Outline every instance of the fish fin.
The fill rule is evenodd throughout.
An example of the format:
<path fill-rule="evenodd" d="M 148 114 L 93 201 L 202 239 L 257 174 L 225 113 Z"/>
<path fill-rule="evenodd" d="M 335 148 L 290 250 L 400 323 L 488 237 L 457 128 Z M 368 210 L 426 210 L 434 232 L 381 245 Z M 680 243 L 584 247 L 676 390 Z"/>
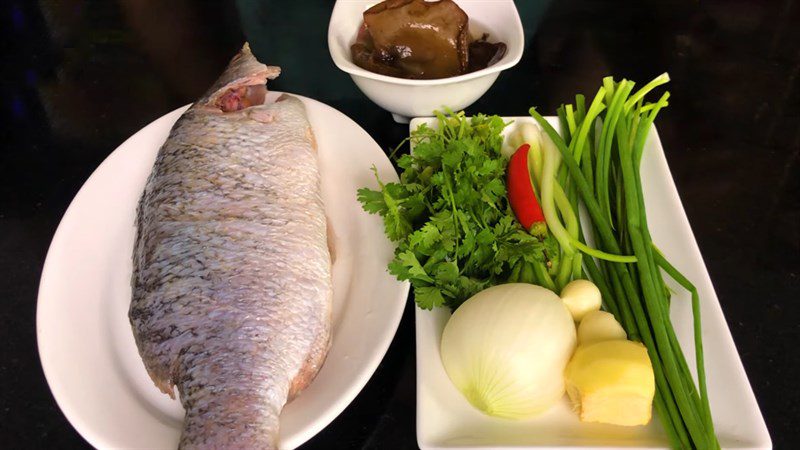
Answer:
<path fill-rule="evenodd" d="M 336 259 L 336 251 L 335 240 L 336 236 L 333 228 L 331 220 L 326 216 L 326 223 L 327 245 L 328 248 L 332 265 Z"/>
<path fill-rule="evenodd" d="M 327 332 L 319 334 L 312 346 L 305 360 L 303 365 L 291 382 L 288 394 L 287 403 L 290 402 L 300 394 L 315 378 L 323 364 L 327 356 L 331 343 L 331 334 L 329 329 Z M 332 291 L 329 295 L 329 306 L 332 300 Z M 331 308 L 329 307 L 326 314 L 331 315 Z M 330 322 L 330 317 L 327 321 Z"/>
<path fill-rule="evenodd" d="M 321 333 L 312 345 L 311 349 L 303 365 L 295 377 L 291 380 L 287 402 L 291 401 L 304 389 L 313 381 L 324 362 L 331 344 L 331 333 L 329 329 L 324 333 Z M 330 219 L 326 216 L 326 237 L 332 265 L 335 260 L 335 233 Z M 328 294 L 326 323 L 331 323 L 333 294 L 331 290 Z"/>
<path fill-rule="evenodd" d="M 312 128 L 309 125 L 306 130 L 307 139 L 308 138 L 315 153 L 318 153 L 318 147 L 316 139 Z"/>
<path fill-rule="evenodd" d="M 166 378 L 156 372 L 152 370 L 148 367 L 146 367 L 148 374 L 156 387 L 163 393 L 168 395 L 171 399 L 175 399 L 175 386 L 171 378 Z"/>

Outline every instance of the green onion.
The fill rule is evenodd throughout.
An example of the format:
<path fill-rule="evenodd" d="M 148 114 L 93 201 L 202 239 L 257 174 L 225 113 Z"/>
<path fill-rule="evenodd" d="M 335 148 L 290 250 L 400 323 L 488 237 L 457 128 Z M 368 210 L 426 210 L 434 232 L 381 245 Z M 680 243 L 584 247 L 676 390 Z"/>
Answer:
<path fill-rule="evenodd" d="M 647 137 L 660 110 L 668 104 L 669 93 L 664 93 L 654 104 L 644 100 L 653 89 L 669 81 L 668 74 L 662 74 L 631 95 L 635 83 L 627 80 L 616 82 L 610 77 L 605 78 L 588 109 L 582 96 L 576 96 L 576 106 L 562 105 L 558 110 L 563 137 L 532 107 L 530 113 L 544 131 L 542 148 L 554 147 L 560 154 L 565 173 L 549 174 L 548 181 L 561 185 L 572 209 L 577 212 L 578 198 L 589 214 L 591 225 L 576 236 L 566 232 L 561 237 L 569 240 L 569 247 L 589 256 L 583 259 L 583 268 L 600 290 L 605 308 L 617 317 L 631 339 L 642 341 L 647 348 L 653 365 L 657 389 L 654 407 L 674 448 L 718 449 L 719 444 L 715 435 L 707 392 L 698 294 L 695 288 L 654 246 L 648 227 L 641 182 L 640 165 Z M 669 315 L 669 293 L 662 275 L 662 270 L 691 293 L 694 331 L 698 391 L 676 337 Z M 586 246 L 584 236 L 588 232 L 593 236 L 598 248 Z M 575 257 L 562 259 L 561 264 L 571 266 L 575 275 Z M 548 156 L 545 152 L 543 165 L 547 165 Z M 564 198 L 555 198 L 560 207 Z"/>
<path fill-rule="evenodd" d="M 576 248 L 585 253 L 598 259 L 614 262 L 623 263 L 635 263 L 637 260 L 636 256 L 630 255 L 620 255 L 608 253 L 590 247 L 576 240 L 572 240 L 571 242 Z"/>
<path fill-rule="evenodd" d="M 654 247 L 654 256 L 657 264 L 679 284 L 685 289 L 691 293 L 692 301 L 694 335 L 696 350 L 696 364 L 704 417 L 709 426 L 710 438 L 714 440 L 713 427 L 707 390 L 707 382 L 705 373 L 704 358 L 702 339 L 702 331 L 700 315 L 700 308 L 699 295 L 694 285 L 680 272 L 674 267 L 670 263 L 656 247 Z"/>

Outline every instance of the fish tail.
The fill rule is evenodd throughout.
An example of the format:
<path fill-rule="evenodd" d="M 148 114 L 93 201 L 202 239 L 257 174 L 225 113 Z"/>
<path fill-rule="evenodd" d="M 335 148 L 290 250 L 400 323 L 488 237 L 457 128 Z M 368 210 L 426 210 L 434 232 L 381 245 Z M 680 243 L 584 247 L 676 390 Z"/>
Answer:
<path fill-rule="evenodd" d="M 180 440 L 179 449 L 277 449 L 279 429 L 279 417 L 288 395 L 288 390 L 279 386 L 268 377 L 269 370 L 262 364 L 251 364 L 259 357 L 233 352 L 205 352 L 192 354 L 188 352 L 183 355 L 178 382 L 182 403 L 186 411 L 184 426 Z"/>

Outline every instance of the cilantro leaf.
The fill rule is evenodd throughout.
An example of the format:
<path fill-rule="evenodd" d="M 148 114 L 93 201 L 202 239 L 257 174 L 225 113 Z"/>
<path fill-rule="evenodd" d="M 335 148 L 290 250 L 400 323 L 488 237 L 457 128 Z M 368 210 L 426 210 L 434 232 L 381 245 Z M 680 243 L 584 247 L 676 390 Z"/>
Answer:
<path fill-rule="evenodd" d="M 426 255 L 431 255 L 436 250 L 435 246 L 441 239 L 441 234 L 438 228 L 431 223 L 426 223 L 424 226 L 411 234 L 408 241 L 410 246 L 416 251 Z"/>
<path fill-rule="evenodd" d="M 372 214 L 376 214 L 385 215 L 387 208 L 382 191 L 377 191 L 364 187 L 357 190 L 357 200 L 361 203 L 364 210 Z"/>
<path fill-rule="evenodd" d="M 438 288 L 430 286 L 431 287 L 415 287 L 414 292 L 416 304 L 423 309 L 430 310 L 436 307 L 444 306 L 445 302 L 441 292 Z"/>
<path fill-rule="evenodd" d="M 451 283 L 455 281 L 458 277 L 459 271 L 458 267 L 456 263 L 452 261 L 438 263 L 436 267 L 435 272 L 436 281 L 443 283 Z"/>
<path fill-rule="evenodd" d="M 434 127 L 423 124 L 412 132 L 409 140 L 413 146 L 413 152 L 401 156 L 395 161 L 400 170 L 400 183 L 383 183 L 374 169 L 379 189 L 358 189 L 358 199 L 364 210 L 382 216 L 386 234 L 397 246 L 394 259 L 389 263 L 389 272 L 401 280 L 409 280 L 412 284 L 417 305 L 425 310 L 443 306 L 455 309 L 468 298 L 486 287 L 514 280 L 528 280 L 532 275 L 531 264 L 552 261 L 560 255 L 557 244 L 549 235 L 543 242 L 531 235 L 518 224 L 508 203 L 505 181 L 507 160 L 500 152 L 503 140 L 502 131 L 508 125 L 498 116 L 477 115 L 467 119 L 463 112 L 438 114 L 438 124 Z"/>
<path fill-rule="evenodd" d="M 418 260 L 413 251 L 407 250 L 397 254 L 395 258 L 389 265 L 390 272 L 402 280 L 416 280 L 431 283 L 434 281 L 425 271 Z"/>

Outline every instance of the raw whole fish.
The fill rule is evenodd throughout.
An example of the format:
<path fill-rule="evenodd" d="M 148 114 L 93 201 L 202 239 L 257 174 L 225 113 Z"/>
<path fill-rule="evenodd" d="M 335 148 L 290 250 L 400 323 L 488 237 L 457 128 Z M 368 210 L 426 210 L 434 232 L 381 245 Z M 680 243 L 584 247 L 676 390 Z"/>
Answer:
<path fill-rule="evenodd" d="M 138 206 L 137 233 L 133 257 L 132 298 L 129 315 L 137 345 L 147 371 L 158 388 L 171 396 L 176 385 L 186 414 L 179 448 L 277 448 L 279 432 L 279 416 L 284 405 L 312 381 L 326 357 L 330 340 L 332 286 L 327 224 L 321 193 L 315 141 L 301 99 L 283 94 L 276 102 L 265 103 L 266 80 L 279 76 L 280 68 L 259 64 L 246 44 L 209 92 L 180 117 L 159 153 Z"/>

